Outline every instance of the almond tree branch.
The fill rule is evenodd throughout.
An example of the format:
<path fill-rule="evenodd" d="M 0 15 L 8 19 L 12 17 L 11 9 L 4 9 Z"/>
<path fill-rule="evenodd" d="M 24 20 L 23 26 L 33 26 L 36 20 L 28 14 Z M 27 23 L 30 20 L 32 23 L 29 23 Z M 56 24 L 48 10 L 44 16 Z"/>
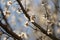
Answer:
<path fill-rule="evenodd" d="M 22 10 L 26 17 L 30 20 L 30 16 L 28 15 L 26 10 L 24 8 L 20 1 L 21 0 L 16 0 L 21 7 Z"/>
<path fill-rule="evenodd" d="M 20 37 L 15 33 L 11 30 L 12 29 L 8 27 L 10 27 L 6 19 L 5 18 L 5 17 L 1 8 L 0 9 L 1 13 L 3 16 L 3 17 L 5 20 L 7 24 L 7 25 L 2 24 L 0 20 L 0 26 L 9 34 L 14 38 L 19 39 L 17 40 L 22 40 L 22 38 Z"/>
<path fill-rule="evenodd" d="M 9 28 L 12 32 L 12 29 L 7 21 L 8 21 L 5 16 L 2 9 L 0 8 L 1 13 L 2 17 L 7 25 L 8 27 L 9 25 Z"/>
<path fill-rule="evenodd" d="M 59 40 L 59 39 L 55 37 L 55 36 L 51 34 L 47 34 L 47 31 L 42 28 L 41 26 L 34 22 L 32 22 L 33 25 L 40 29 L 41 32 L 45 34 L 49 37 L 54 40 Z M 25 10 L 22 4 L 19 0 L 16 0 L 20 6 L 22 10 L 26 17 L 30 20 L 30 17 Z"/>
<path fill-rule="evenodd" d="M 8 35 L 10 37 L 12 36 L 10 35 L 6 32 L 5 32 L 2 27 L 2 30 L 0 26 L 1 33 L 2 32 L 4 34 Z"/>
<path fill-rule="evenodd" d="M 8 26 L 3 24 L 0 22 L 0 26 L 9 34 L 14 38 L 19 39 L 17 40 L 22 40 L 22 38 L 17 35 L 17 34 L 10 30 L 9 30 Z"/>

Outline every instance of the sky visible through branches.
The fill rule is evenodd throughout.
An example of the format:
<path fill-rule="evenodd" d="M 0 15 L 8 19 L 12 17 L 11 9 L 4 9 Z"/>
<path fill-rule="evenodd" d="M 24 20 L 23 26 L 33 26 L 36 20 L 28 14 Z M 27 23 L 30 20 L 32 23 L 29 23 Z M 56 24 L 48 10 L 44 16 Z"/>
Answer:
<path fill-rule="evenodd" d="M 60 14 L 58 13 L 60 13 L 59 11 L 57 11 L 57 15 L 59 15 L 58 17 L 58 19 L 57 18 L 55 9 L 56 11 L 57 9 L 55 8 L 55 4 L 53 3 L 56 1 L 48 0 L 46 1 L 42 0 L 20 0 L 20 1 L 22 4 L 23 8 L 21 8 L 21 6 L 17 0 L 1 0 L 0 3 L 0 8 L 1 8 L 4 15 L 6 19 L 6 21 L 1 14 L 1 11 L 0 14 L 0 22 L 6 26 L 6 23 L 8 27 L 6 28 L 10 27 L 8 28 L 11 28 L 10 32 L 12 29 L 12 32 L 17 34 L 16 37 L 17 35 L 20 39 L 21 36 L 22 40 L 55 40 L 55 39 L 59 40 L 60 36 L 60 26 L 59 25 L 60 25 L 58 21 L 56 21 L 56 18 L 58 20 L 59 20 L 59 18 Z M 1 26 L 0 29 L 0 33 L 2 33 L 0 39 L 1 40 L 17 40 L 13 37 L 11 37 L 11 34 L 7 33 Z M 49 15 L 50 17 L 49 18 L 45 17 L 45 15 Z M 49 26 L 52 25 L 55 24 L 54 27 Z M 44 1 L 46 3 L 42 4 L 43 1 Z M 60 0 L 58 4 L 59 6 L 60 4 Z M 51 24 L 47 24 L 47 22 L 49 23 Z M 59 10 L 59 7 L 58 9 Z M 58 24 L 58 27 L 57 25 Z M 50 31 L 51 30 L 53 31 Z"/>

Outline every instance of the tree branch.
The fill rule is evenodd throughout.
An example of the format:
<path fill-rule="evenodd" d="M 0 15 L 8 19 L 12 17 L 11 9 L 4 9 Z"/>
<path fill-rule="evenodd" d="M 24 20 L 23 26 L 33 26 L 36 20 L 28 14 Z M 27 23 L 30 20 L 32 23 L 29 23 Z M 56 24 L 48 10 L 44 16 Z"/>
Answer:
<path fill-rule="evenodd" d="M 10 29 L 8 23 L 6 22 L 8 24 L 6 25 L 2 24 L 0 20 L 0 26 L 9 34 L 14 38 L 19 39 L 17 40 L 22 40 L 22 38 L 20 37 Z M 3 16 L 4 17 L 5 17 L 3 14 L 3 12 L 1 8 L 0 9 L 0 10 Z M 5 20 L 6 21 L 6 19 L 4 18 Z"/>
<path fill-rule="evenodd" d="M 1 14 L 3 18 L 4 19 L 7 26 L 9 26 L 9 28 L 12 32 L 12 29 L 7 21 L 8 21 L 5 16 L 2 9 L 0 7 Z"/>
<path fill-rule="evenodd" d="M 34 22 L 32 22 L 33 25 L 40 29 L 41 32 L 45 34 L 49 37 L 54 40 L 59 40 L 59 39 L 55 37 L 55 36 L 51 34 L 47 34 L 47 31 L 42 28 L 41 26 Z M 22 10 L 26 17 L 30 20 L 30 17 L 25 10 L 22 4 L 19 0 L 16 0 L 20 6 Z"/>
<path fill-rule="evenodd" d="M 22 10 L 25 15 L 29 20 L 30 22 L 30 17 L 27 13 L 20 1 L 21 0 L 16 0 L 21 7 Z"/>
<path fill-rule="evenodd" d="M 16 34 L 10 30 L 9 30 L 8 26 L 3 24 L 0 22 L 0 26 L 9 34 L 14 38 L 19 39 L 17 40 L 21 40 L 23 39 Z"/>

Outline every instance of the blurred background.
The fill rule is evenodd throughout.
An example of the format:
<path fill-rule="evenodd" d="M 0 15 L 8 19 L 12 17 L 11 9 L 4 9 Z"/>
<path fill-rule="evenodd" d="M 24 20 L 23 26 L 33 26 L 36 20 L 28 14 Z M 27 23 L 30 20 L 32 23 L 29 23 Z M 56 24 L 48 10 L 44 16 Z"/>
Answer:
<path fill-rule="evenodd" d="M 46 30 L 48 35 L 51 34 L 57 38 L 60 39 L 60 0 L 19 0 L 22 4 L 27 13 L 30 17 L 30 22 L 28 19 L 25 15 L 21 8 L 19 4 L 16 0 L 0 0 L 0 8 L 1 8 L 3 12 L 5 17 L 6 17 L 6 19 L 5 21 L 0 11 L 0 21 L 4 24 L 6 24 L 6 20 L 10 26 L 10 27 L 14 33 L 16 33 L 19 37 L 20 35 L 22 39 L 25 40 L 54 40 L 52 39 L 44 34 L 44 33 L 41 32 L 40 29 L 36 28 L 38 27 L 34 27 L 36 26 L 31 23 L 34 22 L 35 22 L 39 25 L 45 30 Z M 14 38 L 10 37 L 8 33 L 0 26 L 0 40 L 14 40 Z"/>

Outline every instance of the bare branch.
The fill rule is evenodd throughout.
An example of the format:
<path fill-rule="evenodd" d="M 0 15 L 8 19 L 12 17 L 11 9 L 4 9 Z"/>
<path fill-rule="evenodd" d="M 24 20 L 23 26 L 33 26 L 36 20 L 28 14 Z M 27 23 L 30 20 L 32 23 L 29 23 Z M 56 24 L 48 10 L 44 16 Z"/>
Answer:
<path fill-rule="evenodd" d="M 17 40 L 22 40 L 22 38 L 17 35 L 17 34 L 10 30 L 9 30 L 8 26 L 3 24 L 0 22 L 0 26 L 9 34 L 14 38 L 19 39 Z"/>
<path fill-rule="evenodd" d="M 30 17 L 27 13 L 20 1 L 21 0 L 16 0 L 21 7 L 22 10 L 25 15 L 29 20 L 30 22 Z"/>
<path fill-rule="evenodd" d="M 2 24 L 0 20 L 0 26 L 9 34 L 14 38 L 19 39 L 17 40 L 22 40 L 22 38 L 20 37 L 9 28 L 10 27 L 7 21 L 6 20 L 4 15 L 3 14 L 3 12 L 1 8 L 0 9 L 1 12 L 4 17 L 3 17 L 5 20 L 7 24 L 7 25 Z"/>
<path fill-rule="evenodd" d="M 12 32 L 12 29 L 7 21 L 7 20 L 4 14 L 2 9 L 0 7 L 1 14 L 6 23 L 7 26 L 9 26 L 9 28 Z"/>
<path fill-rule="evenodd" d="M 34 22 L 31 23 L 36 26 L 36 27 L 40 29 L 41 32 L 45 34 L 49 37 L 54 40 L 60 40 L 53 35 L 51 34 L 48 35 L 46 30 L 44 30 L 41 26 Z M 22 10 L 26 17 L 30 20 L 30 17 L 25 10 L 22 4 L 19 0 L 16 0 L 19 4 Z"/>

